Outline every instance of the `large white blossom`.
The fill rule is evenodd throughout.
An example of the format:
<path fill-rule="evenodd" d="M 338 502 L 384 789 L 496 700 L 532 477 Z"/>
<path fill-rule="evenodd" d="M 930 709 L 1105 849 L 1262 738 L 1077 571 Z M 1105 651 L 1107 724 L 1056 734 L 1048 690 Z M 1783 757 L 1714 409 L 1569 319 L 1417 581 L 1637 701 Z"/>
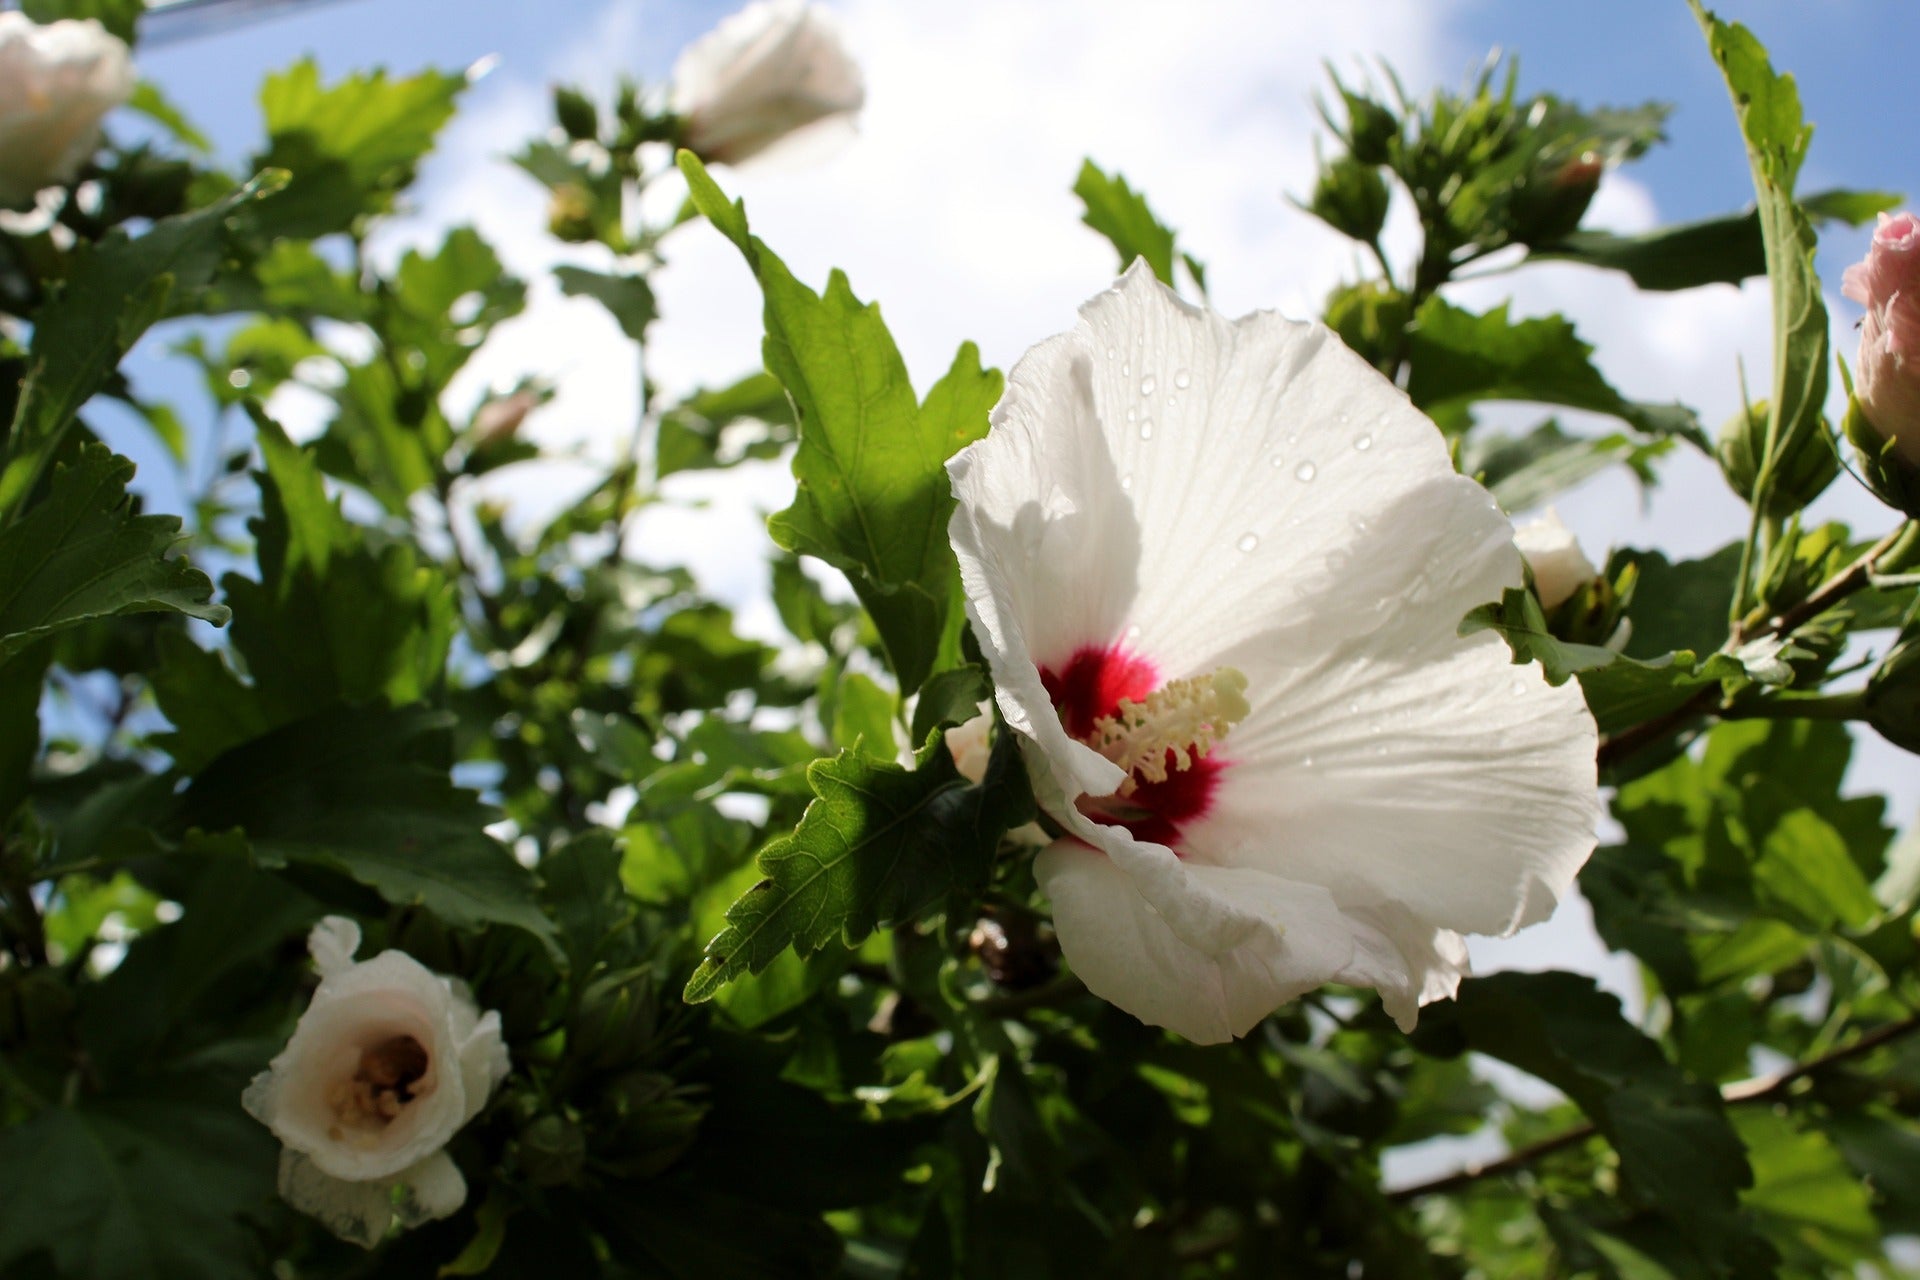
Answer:
<path fill-rule="evenodd" d="M 1039 344 L 1014 367 L 988 436 L 948 464 L 958 505 L 951 527 L 975 633 L 991 665 L 999 708 L 1022 745 L 1042 808 L 1064 833 L 1036 862 L 1067 961 L 1094 992 L 1142 1019 L 1206 1043 L 1242 1034 L 1279 1005 L 1328 981 L 1377 987 L 1390 1014 L 1410 1028 L 1420 1005 L 1451 995 L 1467 965 L 1462 933 L 1506 934 L 1548 916 L 1594 845 L 1596 728 L 1575 684 L 1552 688 L 1537 666 L 1515 666 L 1497 634 L 1457 635 L 1462 615 L 1524 581 L 1511 527 L 1484 489 L 1453 472 L 1440 432 L 1397 390 L 1323 328 L 1257 312 L 1235 322 L 1182 302 L 1139 263 L 1083 309 L 1076 329 Z"/>
<path fill-rule="evenodd" d="M 18 12 L 0 12 L 0 208 L 26 206 L 43 187 L 72 180 L 98 145 L 102 117 L 129 98 L 137 82 L 127 46 L 95 20 L 63 20 L 40 26 Z"/>
<path fill-rule="evenodd" d="M 737 164 L 803 134 L 812 137 L 848 131 L 866 96 L 860 68 L 845 47 L 834 17 L 820 6 L 797 0 L 760 0 L 728 18 L 681 53 L 673 71 L 672 107 L 684 122 L 683 145 L 710 163 Z"/>
<path fill-rule="evenodd" d="M 362 936 L 355 922 L 335 915 L 316 924 L 308 943 L 322 980 L 286 1047 L 246 1089 L 242 1105 L 283 1141 L 278 1188 L 289 1204 L 316 1217 L 341 1237 L 372 1248 L 385 1234 L 397 1215 L 404 1227 L 448 1215 L 464 1203 L 467 1186 L 444 1146 L 481 1108 L 510 1067 L 497 1012 L 481 1014 L 464 985 L 431 972 L 407 954 L 389 949 L 366 961 L 353 961 Z"/>

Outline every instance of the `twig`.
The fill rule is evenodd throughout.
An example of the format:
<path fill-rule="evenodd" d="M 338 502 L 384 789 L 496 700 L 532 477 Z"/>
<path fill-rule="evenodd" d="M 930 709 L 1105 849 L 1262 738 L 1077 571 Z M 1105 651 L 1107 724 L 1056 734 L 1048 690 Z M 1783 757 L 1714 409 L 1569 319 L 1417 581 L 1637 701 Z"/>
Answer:
<path fill-rule="evenodd" d="M 1851 564 L 1827 580 L 1800 603 L 1768 620 L 1751 636 L 1735 632 L 1720 651 L 1729 652 L 1748 639 L 1788 635 L 1847 596 L 1872 584 L 1874 565 L 1916 526 L 1906 520 L 1878 541 Z M 1601 739 L 1597 759 L 1602 768 L 1610 767 L 1645 747 L 1663 739 L 1681 724 L 1713 709 L 1719 698 L 1719 688 L 1710 684 L 1674 710 Z"/>
<path fill-rule="evenodd" d="M 1771 1100 L 1787 1092 L 1794 1084 L 1824 1070 L 1865 1055 L 1920 1029 L 1920 1014 L 1870 1031 L 1850 1044 L 1778 1073 L 1729 1084 L 1719 1091 L 1724 1104 L 1741 1104 Z M 1402 1202 L 1451 1191 L 1484 1179 L 1505 1175 L 1597 1135 L 1595 1124 L 1586 1122 L 1488 1162 L 1473 1164 L 1435 1179 L 1385 1192 L 1388 1201 Z"/>

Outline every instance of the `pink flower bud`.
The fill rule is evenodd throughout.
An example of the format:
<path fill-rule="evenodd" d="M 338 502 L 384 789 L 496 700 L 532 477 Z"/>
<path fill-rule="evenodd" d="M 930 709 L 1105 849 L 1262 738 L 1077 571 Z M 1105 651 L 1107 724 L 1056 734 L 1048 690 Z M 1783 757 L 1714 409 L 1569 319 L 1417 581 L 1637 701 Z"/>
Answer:
<path fill-rule="evenodd" d="M 1908 462 L 1920 466 L 1920 220 L 1910 211 L 1891 216 L 1881 214 L 1868 256 L 1844 272 L 1842 293 L 1866 308 L 1855 374 L 1855 394 L 1864 415 L 1880 436 L 1893 442 L 1896 452 Z"/>

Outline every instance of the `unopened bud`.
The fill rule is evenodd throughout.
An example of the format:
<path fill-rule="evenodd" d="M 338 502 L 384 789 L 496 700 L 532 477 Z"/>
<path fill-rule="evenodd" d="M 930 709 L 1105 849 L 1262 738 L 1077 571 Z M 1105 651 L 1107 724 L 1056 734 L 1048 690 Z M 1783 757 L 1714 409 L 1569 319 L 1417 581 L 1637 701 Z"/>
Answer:
<path fill-rule="evenodd" d="M 1596 576 L 1597 571 L 1583 551 L 1573 533 L 1562 522 L 1553 508 L 1548 508 L 1541 516 L 1515 527 L 1515 542 L 1532 572 L 1536 592 L 1544 609 L 1551 610 L 1571 597 L 1584 585 Z"/>

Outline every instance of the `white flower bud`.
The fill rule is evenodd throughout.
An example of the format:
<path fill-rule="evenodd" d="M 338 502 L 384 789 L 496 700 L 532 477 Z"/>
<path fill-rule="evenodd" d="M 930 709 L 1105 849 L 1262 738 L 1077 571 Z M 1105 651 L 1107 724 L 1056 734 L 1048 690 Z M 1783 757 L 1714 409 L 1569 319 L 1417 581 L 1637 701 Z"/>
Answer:
<path fill-rule="evenodd" d="M 245 1091 L 242 1105 L 284 1142 L 278 1184 L 283 1198 L 342 1237 L 370 1248 L 384 1236 L 396 1214 L 404 1226 L 452 1214 L 465 1200 L 465 1182 L 443 1147 L 482 1107 L 510 1066 L 497 1012 L 480 1013 L 465 985 L 432 973 L 403 952 L 388 950 L 367 961 L 353 961 L 362 935 L 353 921 L 331 915 L 314 927 L 308 942 L 322 980 L 287 1045 Z M 397 1204 L 391 1192 L 403 1188 Z"/>
<path fill-rule="evenodd" d="M 1554 609 L 1597 575 L 1597 571 L 1580 547 L 1574 535 L 1561 521 L 1553 508 L 1548 508 L 1541 516 L 1514 527 L 1515 542 L 1531 569 L 1537 594 L 1544 609 Z"/>
<path fill-rule="evenodd" d="M 990 734 L 993 720 L 984 708 L 981 713 L 961 724 L 946 730 L 944 736 L 945 744 L 960 775 L 972 783 L 979 784 L 984 778 L 991 754 Z"/>
<path fill-rule="evenodd" d="M 683 144 L 708 163 L 738 164 L 805 130 L 848 124 L 864 104 L 865 92 L 860 69 L 845 48 L 833 17 L 822 8 L 795 0 L 762 0 L 733 15 L 684 51 L 673 69 L 673 109 L 684 121 Z"/>
<path fill-rule="evenodd" d="M 16 208 L 28 206 L 41 188 L 72 180 L 99 143 L 100 121 L 110 110 L 126 102 L 137 83 L 127 45 L 94 20 L 64 20 L 41 26 L 17 12 L 0 13 L 0 207 Z"/>

